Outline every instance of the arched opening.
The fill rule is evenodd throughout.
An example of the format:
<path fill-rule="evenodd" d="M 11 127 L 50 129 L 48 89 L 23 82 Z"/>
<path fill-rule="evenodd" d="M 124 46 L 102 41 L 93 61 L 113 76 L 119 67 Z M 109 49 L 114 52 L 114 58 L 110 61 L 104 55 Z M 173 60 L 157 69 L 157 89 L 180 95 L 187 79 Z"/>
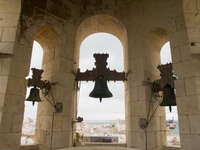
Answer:
<path fill-rule="evenodd" d="M 72 98 L 68 94 L 73 92 L 73 75 L 65 70 L 70 70 L 68 63 L 69 63 L 67 56 L 62 53 L 65 53 L 63 49 L 61 51 L 61 45 L 58 34 L 59 30 L 54 29 L 50 26 L 43 26 L 36 29 L 31 27 L 30 32 L 35 34 L 28 34 L 28 35 L 32 42 L 35 40 L 42 46 L 43 50 L 43 56 L 42 68 L 44 71 L 42 75 L 42 81 L 46 80 L 50 82 L 56 84 L 51 85 L 51 90 L 47 97 L 43 96 L 43 94 L 40 94 L 41 102 L 38 103 L 37 115 L 36 119 L 35 140 L 35 144 L 37 144 L 39 148 L 46 149 L 57 149 L 63 147 L 68 147 L 70 144 L 72 131 L 71 130 L 72 106 Z M 55 113 L 55 107 L 54 103 L 62 103 L 62 112 L 58 113 Z M 33 49 L 29 49 L 29 51 L 26 51 L 26 55 L 31 54 L 32 50 Z M 27 61 L 28 64 L 31 61 L 31 55 Z M 58 138 L 62 140 L 57 141 Z"/>
<path fill-rule="evenodd" d="M 175 146 L 180 147 L 180 143 L 179 128 L 178 115 L 177 110 L 177 106 L 173 106 L 172 108 L 172 112 L 170 112 L 168 107 L 165 107 L 166 120 L 167 136 L 167 146 Z M 171 51 L 170 47 L 170 43 L 169 41 L 165 43 L 161 49 L 160 53 L 160 57 L 161 63 L 162 64 L 172 63 Z"/>
<path fill-rule="evenodd" d="M 78 133 L 83 137 L 83 142 L 86 144 L 95 142 L 101 142 L 104 138 L 110 139 L 110 143 L 126 143 L 125 115 L 125 93 L 124 84 L 122 81 L 118 82 L 108 82 L 108 87 L 113 95 L 113 98 L 103 99 L 102 103 L 99 103 L 100 100 L 89 97 L 89 93 L 93 90 L 94 86 L 94 82 L 81 82 L 80 91 L 78 98 L 78 107 L 77 111 L 79 116 L 81 116 L 85 119 L 83 123 L 76 124 L 76 128 Z M 82 71 L 86 71 L 87 69 L 91 70 L 95 67 L 94 62 L 93 53 L 109 53 L 108 63 L 108 67 L 112 70 L 116 70 L 120 72 L 124 71 L 124 66 L 123 47 L 119 39 L 112 34 L 104 33 L 96 33 L 91 35 L 90 35 L 83 40 L 80 47 L 79 67 Z"/>
<path fill-rule="evenodd" d="M 88 37 L 92 37 L 92 34 L 96 33 L 101 34 L 99 33 L 106 34 L 104 33 L 110 34 L 114 36 L 119 39 L 123 47 L 123 52 L 122 50 L 123 56 L 122 56 L 124 63 L 124 71 L 126 71 L 128 70 L 127 55 L 127 47 L 128 49 L 127 42 L 127 33 L 125 28 L 118 20 L 111 16 L 105 15 L 97 15 L 85 19 L 80 25 L 77 30 L 75 48 L 75 58 L 74 58 L 76 62 L 75 69 L 76 69 L 83 63 L 79 62 L 81 53 L 80 52 L 81 45 L 84 40 Z M 127 119 L 129 108 L 127 104 L 128 104 L 128 89 L 126 83 L 125 84 L 125 89 L 127 90 L 123 90 L 126 92 L 125 97 L 125 119 L 126 124 L 130 123 L 130 119 Z M 77 103 L 74 104 L 74 112 L 76 118 L 77 107 Z M 100 48 L 96 51 L 99 52 L 105 52 L 105 50 L 110 50 L 102 48 L 103 49 Z M 75 102 L 77 101 L 78 95 L 79 94 L 75 94 Z M 90 56 L 86 58 L 88 59 L 93 59 L 93 57 L 90 53 Z M 111 60 L 107 60 L 112 62 L 111 64 L 114 64 L 112 59 L 109 59 Z M 116 69 L 114 65 L 113 68 L 111 67 L 110 69 Z M 126 132 L 126 134 L 131 134 L 128 132 Z M 118 83 L 113 84 L 116 86 L 116 84 L 120 84 Z M 89 101 L 95 101 L 93 99 Z M 109 61 L 108 64 L 110 64 L 111 63 Z M 104 99 L 106 100 L 104 101 L 110 101 L 108 100 Z M 112 55 L 109 57 L 112 58 Z M 128 136 L 129 135 L 125 136 L 128 137 Z M 93 62 L 92 65 L 93 67 Z M 119 83 L 122 84 L 124 83 Z M 87 91 L 90 92 L 89 90 Z M 88 97 L 88 92 L 87 94 Z"/>
<path fill-rule="evenodd" d="M 37 110 L 37 106 L 38 104 L 33 105 L 32 102 L 25 101 L 24 119 L 23 122 L 22 132 L 21 143 L 22 145 L 26 145 L 35 144 L 35 134 L 36 122 Z M 31 62 L 30 66 L 29 75 L 25 78 L 31 78 L 32 73 L 31 68 L 43 69 L 42 68 L 42 62 L 43 54 L 43 50 L 39 43 L 35 41 L 34 40 L 32 54 L 31 58 Z M 30 88 L 27 88 L 26 97 L 26 98 L 29 96 L 30 92 Z"/>

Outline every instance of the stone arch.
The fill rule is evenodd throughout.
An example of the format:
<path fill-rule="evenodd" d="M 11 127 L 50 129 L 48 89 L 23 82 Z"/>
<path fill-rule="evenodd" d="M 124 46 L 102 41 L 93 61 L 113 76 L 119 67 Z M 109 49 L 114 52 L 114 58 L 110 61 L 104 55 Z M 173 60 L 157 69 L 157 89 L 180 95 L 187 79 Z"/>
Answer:
<path fill-rule="evenodd" d="M 56 57 L 59 57 L 59 37 L 55 30 L 52 27 L 48 26 L 43 26 L 39 28 L 38 28 L 35 33 L 34 36 L 34 40 L 36 40 L 42 47 L 44 52 L 43 57 L 43 69 L 45 70 L 44 74 L 48 73 L 46 71 L 50 71 L 47 66 L 47 64 L 56 60 Z"/>
<path fill-rule="evenodd" d="M 57 25 L 51 25 L 44 22 L 45 21 L 38 20 L 39 22 L 38 24 L 34 24 L 25 30 L 20 38 L 19 42 L 22 43 L 19 48 L 24 49 L 16 55 L 28 56 L 24 62 L 27 66 L 25 75 L 23 76 L 23 80 L 28 74 L 30 64 L 32 48 L 33 41 L 35 40 L 42 46 L 43 50 L 43 59 L 42 68 L 44 71 L 42 75 L 42 79 L 47 80 L 51 82 L 55 82 L 59 83 L 52 87 L 52 92 L 54 99 L 54 101 L 63 103 L 63 112 L 54 116 L 54 123 L 55 125 L 53 130 L 51 130 L 51 125 L 53 114 L 54 109 L 50 103 L 43 97 L 42 98 L 43 102 L 39 103 L 37 112 L 36 131 L 36 144 L 38 144 L 41 149 L 48 149 L 52 146 L 54 148 L 68 147 L 70 145 L 71 135 L 71 129 L 70 131 L 71 123 L 71 117 L 72 119 L 71 112 L 72 108 L 71 107 L 71 98 L 69 93 L 72 93 L 73 89 L 73 75 L 69 74 L 66 70 L 70 70 L 69 65 L 71 66 L 70 62 L 66 59 L 65 53 L 63 49 L 63 41 L 65 40 L 61 39 L 60 31 L 63 29 L 59 29 Z M 61 140 L 54 142 L 58 137 L 63 140 Z M 53 132 L 54 137 L 51 142 L 51 136 Z M 52 145 L 50 144 L 52 141 Z"/>
<path fill-rule="evenodd" d="M 107 15 L 97 15 L 84 19 L 77 29 L 75 44 L 75 59 L 77 63 L 77 67 L 78 66 L 79 56 L 79 51 L 81 43 L 85 38 L 94 33 L 101 32 L 109 33 L 117 37 L 121 42 L 123 46 L 124 50 L 124 67 L 126 71 L 127 69 L 128 64 L 127 59 L 128 46 L 127 39 L 127 32 L 125 27 L 115 18 L 111 16 Z"/>
<path fill-rule="evenodd" d="M 146 42 L 146 50 L 144 55 L 145 65 L 145 69 L 144 67 L 146 78 L 147 80 L 154 81 L 160 79 L 160 73 L 157 67 L 160 63 L 160 52 L 163 45 L 168 41 L 169 41 L 168 34 L 167 30 L 163 28 L 159 27 L 154 27 L 146 33 L 145 44 Z M 159 140 L 156 141 L 156 145 L 160 146 L 164 146 L 168 145 L 166 143 L 166 128 L 165 119 L 166 121 L 165 113 L 165 109 L 164 107 L 160 107 L 159 104 L 162 101 L 156 100 L 153 103 L 153 99 L 152 95 L 148 94 L 150 97 L 149 96 L 150 102 L 148 99 L 147 104 L 147 113 L 149 110 L 149 112 L 153 111 L 156 107 L 158 108 L 153 117 L 152 122 L 150 122 L 150 124 L 147 130 L 149 130 L 149 131 L 153 129 L 153 132 L 157 131 L 156 132 L 156 133 L 159 137 Z M 153 91 L 149 91 L 150 94 Z M 158 125 L 158 121 L 159 123 L 161 125 Z M 154 129 L 153 127 L 154 125 Z"/>
<path fill-rule="evenodd" d="M 79 60 L 80 46 L 83 40 L 90 35 L 95 33 L 102 32 L 111 34 L 117 37 L 120 41 L 123 47 L 124 61 L 124 70 L 127 71 L 128 69 L 128 43 L 127 32 L 125 26 L 118 20 L 114 17 L 109 15 L 102 15 L 98 14 L 100 15 L 91 16 L 83 20 L 78 27 L 76 33 L 75 41 L 75 45 L 74 58 L 76 63 L 75 68 L 76 69 L 78 68 L 79 64 Z M 128 111 L 130 111 L 128 107 L 127 108 L 129 98 L 127 92 L 128 94 L 128 87 L 126 82 L 125 84 L 125 107 L 126 111 L 125 116 L 128 116 Z M 77 97 L 75 93 L 75 98 L 74 103 L 75 101 L 74 107 L 75 109 L 74 114 L 75 114 L 77 107 L 77 103 L 76 105 L 77 99 Z M 129 124 L 130 119 L 126 119 L 126 124 Z M 130 133 L 126 132 L 127 136 L 126 136 L 128 139 Z"/>
<path fill-rule="evenodd" d="M 150 69 L 148 70 L 154 74 L 151 75 L 155 76 L 153 78 L 155 79 L 159 74 L 157 67 L 160 63 L 160 52 L 163 45 L 168 41 L 169 41 L 167 30 L 163 29 L 165 28 L 155 27 L 147 33 L 146 43 L 147 47 L 147 51 L 145 57 L 147 62 L 151 62 L 150 63 L 146 63 L 150 65 L 148 68 Z"/>
<path fill-rule="evenodd" d="M 66 75 L 65 73 L 66 61 L 63 57 L 63 52 L 61 48 L 61 40 L 59 35 L 52 26 L 40 26 L 36 31 L 34 35 L 34 39 L 42 46 L 43 50 L 43 59 L 42 68 L 44 71 L 42 78 L 51 82 L 57 82 L 58 85 L 53 86 L 51 91 L 51 95 L 53 95 L 53 100 L 56 102 L 63 102 L 63 113 L 54 115 L 54 120 L 52 119 L 54 110 L 53 106 L 42 96 L 43 102 L 38 104 L 37 118 L 36 127 L 36 144 L 39 144 L 41 149 L 50 148 L 51 146 L 54 148 L 66 147 L 70 143 L 69 141 L 71 136 L 70 135 L 71 132 L 69 128 L 71 124 L 70 120 L 72 118 L 69 113 L 70 108 L 66 108 L 67 106 L 70 107 L 69 103 L 67 103 L 66 98 L 69 93 L 66 92 L 69 84 L 63 80 Z M 62 138 L 62 140 L 54 142 L 56 138 Z M 51 124 L 52 120 L 54 125 L 54 129 L 53 130 Z M 52 134 L 53 136 L 52 141 L 51 140 Z"/>

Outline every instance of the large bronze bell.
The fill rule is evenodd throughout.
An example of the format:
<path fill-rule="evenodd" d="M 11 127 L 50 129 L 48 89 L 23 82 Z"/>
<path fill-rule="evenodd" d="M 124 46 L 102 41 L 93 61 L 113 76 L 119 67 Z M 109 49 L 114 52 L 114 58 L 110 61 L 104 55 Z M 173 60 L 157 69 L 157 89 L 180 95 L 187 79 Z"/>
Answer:
<path fill-rule="evenodd" d="M 39 93 L 39 89 L 35 87 L 33 88 L 31 88 L 29 97 L 25 100 L 28 101 L 32 101 L 33 102 L 33 106 L 35 102 L 41 102 L 40 96 Z"/>
<path fill-rule="evenodd" d="M 89 95 L 91 97 L 95 98 L 99 98 L 101 103 L 102 99 L 103 98 L 108 98 L 112 97 L 112 93 L 110 92 L 108 88 L 107 83 L 103 76 L 98 76 L 95 81 L 95 85 L 93 90 L 92 91 Z"/>
<path fill-rule="evenodd" d="M 159 105 L 162 106 L 169 106 L 169 107 L 170 113 L 172 109 L 171 106 L 176 106 L 176 98 L 174 88 L 173 88 L 169 85 L 167 84 L 163 89 L 163 100 L 161 104 Z"/>

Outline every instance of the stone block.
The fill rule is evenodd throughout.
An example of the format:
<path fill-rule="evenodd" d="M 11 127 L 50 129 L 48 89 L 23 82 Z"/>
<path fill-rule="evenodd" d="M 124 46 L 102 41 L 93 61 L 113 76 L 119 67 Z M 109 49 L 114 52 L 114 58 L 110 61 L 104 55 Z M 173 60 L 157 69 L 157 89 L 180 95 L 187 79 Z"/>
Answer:
<path fill-rule="evenodd" d="M 0 112 L 3 111 L 3 108 L 5 100 L 5 93 L 0 93 Z"/>
<path fill-rule="evenodd" d="M 1 59 L 0 64 L 0 76 L 8 76 L 9 74 L 10 64 L 11 60 L 9 59 Z"/>
<path fill-rule="evenodd" d="M 70 141 L 70 139 L 71 135 L 72 137 L 71 132 L 54 132 L 53 141 L 53 147 L 56 148 L 60 148 L 67 147 L 68 146 Z"/>
<path fill-rule="evenodd" d="M 26 82 L 25 78 L 9 77 L 8 83 L 7 86 L 7 91 L 9 94 L 13 94 L 25 97 L 26 91 Z"/>
<path fill-rule="evenodd" d="M 71 117 L 69 117 L 57 114 L 55 117 L 54 126 L 54 131 L 62 131 L 60 132 L 65 131 L 66 132 L 67 131 L 71 131 L 72 129 L 71 130 L 72 121 Z"/>
<path fill-rule="evenodd" d="M 1 112 L 1 108 L 0 111 L 0 124 L 2 121 L 2 117 L 3 113 Z"/>
<path fill-rule="evenodd" d="M 188 134 L 192 131 L 191 130 L 190 124 L 189 117 L 188 115 L 179 115 L 179 119 L 178 117 L 179 121 L 179 129 L 181 134 Z"/>
<path fill-rule="evenodd" d="M 199 150 L 199 147 L 200 135 L 196 134 L 191 134 L 193 135 L 187 134 L 182 134 L 181 137 L 181 149 L 184 150 Z"/>
<path fill-rule="evenodd" d="M 157 146 L 158 148 L 157 142 L 158 144 L 157 140 L 157 136 L 156 138 L 157 135 L 156 132 L 147 132 L 147 136 L 148 140 L 147 141 L 148 149 L 152 149 L 152 150 L 156 148 Z M 161 137 L 160 136 L 160 138 L 161 138 Z"/>
<path fill-rule="evenodd" d="M 175 85 L 176 93 L 176 97 L 186 96 L 186 93 L 185 84 L 184 80 L 175 80 Z"/>
<path fill-rule="evenodd" d="M 15 58 L 14 56 L 14 61 L 16 61 L 24 63 L 23 67 L 24 66 L 29 66 L 30 61 L 31 63 L 32 49 L 32 45 L 27 45 L 27 43 L 25 44 L 16 43 L 14 49 L 14 54 Z"/>
<path fill-rule="evenodd" d="M 16 28 L 4 28 L 3 32 L 2 41 L 3 42 L 14 42 L 16 37 Z"/>
<path fill-rule="evenodd" d="M 28 61 L 26 64 L 25 61 L 14 61 L 14 63 L 12 63 L 10 67 L 10 71 L 9 74 L 15 77 L 20 78 L 26 78 L 27 75 L 28 77 L 29 69 Z"/>
<path fill-rule="evenodd" d="M 0 89 L 0 93 L 5 93 L 7 89 L 8 84 L 7 86 L 8 82 L 8 76 L 0 76 L 0 86 L 1 84 Z"/>
<path fill-rule="evenodd" d="M 145 116 L 147 113 L 147 105 L 145 101 L 133 101 L 135 102 L 131 102 L 130 105 L 131 106 L 130 110 L 133 110 L 130 112 L 132 112 L 131 116 Z"/>
<path fill-rule="evenodd" d="M 17 27 L 17 26 L 19 22 L 19 13 L 15 14 L 17 13 L 0 13 L 0 27 Z"/>
<path fill-rule="evenodd" d="M 183 62 L 184 63 L 177 65 L 179 64 L 175 65 L 178 70 L 182 71 L 182 73 L 184 77 L 189 77 L 187 78 L 192 77 L 198 77 L 200 76 L 200 72 L 198 68 L 200 67 L 200 65 L 198 61 L 192 60 L 193 61 L 189 61 Z M 178 72 L 177 75 L 179 76 Z"/>
<path fill-rule="evenodd" d="M 189 95 L 195 95 L 200 94 L 200 77 L 193 77 L 189 78 L 186 78 L 185 81 L 186 94 Z"/>
<path fill-rule="evenodd" d="M 0 41 L 2 41 L 3 29 L 4 28 L 0 28 Z"/>
<path fill-rule="evenodd" d="M 149 122 L 148 131 L 154 132 L 155 131 L 159 132 L 160 130 L 161 132 L 161 122 L 160 117 L 153 117 L 150 123 Z"/>
<path fill-rule="evenodd" d="M 200 96 L 196 95 L 194 96 L 178 97 L 177 96 L 176 103 L 177 101 L 178 110 L 179 114 L 184 115 L 182 114 L 186 115 L 195 114 L 199 114 L 200 112 Z"/>
<path fill-rule="evenodd" d="M 6 113 L 2 112 L 2 114 L 0 126 L 0 133 L 11 133 L 12 129 L 12 124 L 13 126 L 12 121 L 10 118 L 12 118 L 13 114 L 14 113 Z"/>
<path fill-rule="evenodd" d="M 3 100 L 5 100 L 3 108 L 3 112 L 8 112 L 8 113 L 10 112 L 18 114 L 23 115 L 24 111 L 24 105 L 25 97 L 17 95 L 10 94 L 6 94 L 4 98 L 6 98 Z"/>
<path fill-rule="evenodd" d="M 125 126 L 127 126 L 127 131 L 130 132 L 134 131 L 138 131 L 142 132 L 143 131 L 139 126 L 139 119 L 142 117 L 143 119 L 142 115 L 141 117 L 137 117 L 136 116 L 129 118 L 129 123 Z"/>
<path fill-rule="evenodd" d="M 173 47 L 172 45 L 171 49 L 172 61 L 174 63 L 178 63 L 182 60 L 181 56 L 181 52 L 180 47 Z"/>
<path fill-rule="evenodd" d="M 72 73 L 73 67 L 74 69 L 74 64 L 72 60 L 67 59 L 59 58 L 58 66 L 60 67 L 59 70 L 59 72 Z"/>
<path fill-rule="evenodd" d="M 145 149 L 145 136 L 144 132 L 132 132 L 133 136 L 133 138 L 131 142 L 131 147 L 134 147 L 140 149 Z"/>
<path fill-rule="evenodd" d="M 200 115 L 190 115 L 189 118 L 191 130 L 192 135 L 193 134 L 200 134 L 200 130 L 199 126 L 200 122 Z"/>
<path fill-rule="evenodd" d="M 64 88 L 58 85 L 57 85 L 52 88 L 52 92 L 54 96 L 54 98 L 59 100 L 60 101 L 64 101 L 66 94 L 67 93 L 66 88 Z"/>
<path fill-rule="evenodd" d="M 188 44 L 187 32 L 186 31 L 186 30 L 181 26 L 185 24 L 182 24 L 182 20 L 179 20 L 181 21 L 176 24 L 177 27 L 176 27 L 178 31 L 177 30 L 174 34 L 173 32 L 173 36 L 171 36 L 169 40 L 174 42 L 170 42 L 172 43 L 172 47 L 178 47 L 182 48 L 180 50 L 181 58 L 182 56 L 183 51 L 184 53 L 183 49 L 183 45 L 186 46 L 184 45 Z"/>
<path fill-rule="evenodd" d="M 21 7 L 21 0 L 10 0 L 4 1 L 6 0 L 0 0 L 0 13 L 20 13 Z"/>
<path fill-rule="evenodd" d="M 37 129 L 44 130 L 51 130 L 52 120 L 52 116 L 38 116 L 37 121 L 38 119 L 36 126 Z"/>
<path fill-rule="evenodd" d="M 12 117 L 12 123 L 11 132 L 14 133 L 21 133 L 22 127 L 23 122 L 24 114 L 13 114 Z"/>
<path fill-rule="evenodd" d="M 24 145 L 20 146 L 20 149 L 18 150 L 38 150 L 39 149 L 38 145 Z"/>
<path fill-rule="evenodd" d="M 177 75 L 179 80 L 183 80 L 184 78 L 184 76 L 185 68 L 184 68 L 182 63 L 175 63 L 177 64 L 173 64 L 173 69 L 174 71 Z"/>
<path fill-rule="evenodd" d="M 163 130 L 161 131 L 166 132 L 166 118 L 167 117 L 164 116 L 160 117 L 159 121 L 160 119 L 160 130 Z"/>
<path fill-rule="evenodd" d="M 3 53 L 13 54 L 14 43 L 12 42 L 1 42 L 0 45 L 0 52 Z"/>
<path fill-rule="evenodd" d="M 38 129 L 36 128 L 35 132 L 36 130 L 36 144 L 41 144 L 43 146 L 48 146 L 49 148 L 50 144 L 51 134 L 50 130 L 44 130 Z"/>
<path fill-rule="evenodd" d="M 43 97 L 41 97 L 41 98 L 43 102 L 39 103 L 38 104 L 38 110 L 37 114 L 38 118 L 40 116 L 52 116 L 53 108 L 51 104 Z"/>
<path fill-rule="evenodd" d="M 0 148 L 1 150 L 12 149 L 16 150 L 20 147 L 20 143 L 21 133 L 5 133 L 7 134 L 1 133 L 0 136 Z"/>

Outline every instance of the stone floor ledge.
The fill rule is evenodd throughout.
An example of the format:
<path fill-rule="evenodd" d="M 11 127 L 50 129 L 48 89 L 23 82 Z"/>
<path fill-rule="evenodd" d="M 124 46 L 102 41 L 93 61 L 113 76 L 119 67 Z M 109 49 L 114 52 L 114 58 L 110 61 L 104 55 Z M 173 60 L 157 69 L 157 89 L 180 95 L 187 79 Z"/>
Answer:
<path fill-rule="evenodd" d="M 141 149 L 131 148 L 123 147 L 111 146 L 113 147 L 109 146 L 86 146 L 82 147 L 71 147 L 67 148 L 57 149 L 58 150 L 139 150 Z"/>

